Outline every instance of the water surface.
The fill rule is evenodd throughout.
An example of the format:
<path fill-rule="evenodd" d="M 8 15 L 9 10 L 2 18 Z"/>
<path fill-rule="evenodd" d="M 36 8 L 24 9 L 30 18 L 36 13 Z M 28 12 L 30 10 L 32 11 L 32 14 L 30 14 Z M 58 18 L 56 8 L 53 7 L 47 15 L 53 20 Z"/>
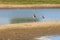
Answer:
<path fill-rule="evenodd" d="M 13 18 L 17 18 L 15 17 L 20 18 L 29 18 L 33 16 L 35 14 L 37 18 L 41 19 L 43 15 L 45 18 L 45 19 L 40 20 L 44 22 L 49 21 L 59 21 L 60 19 L 60 9 L 3 9 L 1 10 L 0 8 L 0 24 L 10 24 L 10 19 Z"/>

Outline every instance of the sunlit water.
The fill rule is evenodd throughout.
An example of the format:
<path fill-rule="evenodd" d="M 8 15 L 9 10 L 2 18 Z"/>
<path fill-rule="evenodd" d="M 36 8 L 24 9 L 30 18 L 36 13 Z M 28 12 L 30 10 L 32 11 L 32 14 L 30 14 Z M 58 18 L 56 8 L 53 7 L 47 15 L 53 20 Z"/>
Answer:
<path fill-rule="evenodd" d="M 54 35 L 56 36 L 42 36 L 39 38 L 35 38 L 35 40 L 60 40 L 60 36 L 58 35 Z"/>
<path fill-rule="evenodd" d="M 60 9 L 3 9 L 1 10 L 0 11 L 0 24 L 10 24 L 12 18 L 32 18 L 32 17 L 35 13 L 36 17 L 39 19 L 39 23 L 40 22 L 53 21 L 59 21 L 60 19 Z M 36 38 L 34 39 L 41 40 L 60 40 L 60 36 L 42 36 L 44 37 Z M 46 17 L 44 18 L 46 19 L 42 19 L 42 16 Z"/>

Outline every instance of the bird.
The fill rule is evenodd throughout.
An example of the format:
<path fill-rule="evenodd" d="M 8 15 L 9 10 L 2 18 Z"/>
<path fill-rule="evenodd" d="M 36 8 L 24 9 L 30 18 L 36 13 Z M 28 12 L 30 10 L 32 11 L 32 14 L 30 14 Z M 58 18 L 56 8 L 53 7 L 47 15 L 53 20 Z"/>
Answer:
<path fill-rule="evenodd" d="M 34 13 L 33 18 L 34 19 L 36 19 L 36 15 Z"/>
<path fill-rule="evenodd" d="M 43 19 L 46 19 L 44 18 L 46 17 L 42 16 Z"/>
<path fill-rule="evenodd" d="M 37 20 L 36 15 L 34 13 L 33 18 L 34 22 L 38 21 Z"/>

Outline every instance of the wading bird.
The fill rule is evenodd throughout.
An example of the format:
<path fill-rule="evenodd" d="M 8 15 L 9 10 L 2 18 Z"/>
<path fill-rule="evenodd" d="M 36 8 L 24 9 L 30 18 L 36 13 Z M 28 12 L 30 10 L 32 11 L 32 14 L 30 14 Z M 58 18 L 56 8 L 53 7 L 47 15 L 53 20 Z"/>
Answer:
<path fill-rule="evenodd" d="M 42 16 L 43 19 L 46 19 L 44 18 L 46 17 Z"/>
<path fill-rule="evenodd" d="M 33 18 L 34 19 L 36 19 L 36 15 L 34 13 Z"/>

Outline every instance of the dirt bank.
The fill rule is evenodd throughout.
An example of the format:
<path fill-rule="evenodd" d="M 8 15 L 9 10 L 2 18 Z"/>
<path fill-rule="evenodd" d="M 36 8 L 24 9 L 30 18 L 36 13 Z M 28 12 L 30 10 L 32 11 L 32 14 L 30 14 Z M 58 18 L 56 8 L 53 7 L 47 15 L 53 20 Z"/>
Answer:
<path fill-rule="evenodd" d="M 0 4 L 0 9 L 33 9 L 38 8 L 36 9 L 43 8 L 60 8 L 60 4 L 31 4 L 27 5 L 29 4 L 25 5 L 15 5 L 11 4 L 13 5 L 9 4 Z"/>
<path fill-rule="evenodd" d="M 0 40 L 33 40 L 33 38 L 34 38 L 47 35 L 47 36 L 50 35 L 60 35 L 60 21 L 56 22 L 42 22 L 30 23 L 24 23 L 16 24 L 12 24 L 0 25 Z"/>

